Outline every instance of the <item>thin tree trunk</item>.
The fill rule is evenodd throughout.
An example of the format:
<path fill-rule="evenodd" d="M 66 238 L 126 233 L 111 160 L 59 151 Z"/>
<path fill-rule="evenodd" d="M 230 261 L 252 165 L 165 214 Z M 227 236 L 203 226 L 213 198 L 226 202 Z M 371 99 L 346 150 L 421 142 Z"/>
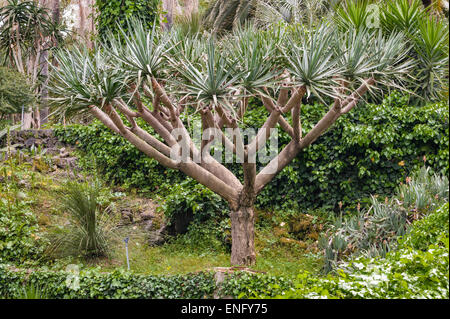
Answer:
<path fill-rule="evenodd" d="M 44 79 L 44 82 L 42 87 L 41 96 L 41 104 L 40 121 L 42 125 L 48 122 L 49 111 L 48 102 L 48 48 L 45 49 L 42 54 L 41 58 L 41 62 L 42 68 L 41 73 Z M 60 20 L 60 0 L 52 0 L 52 17 L 53 23 L 58 24 Z M 52 45 L 57 46 L 56 39 L 54 39 Z"/>
<path fill-rule="evenodd" d="M 254 231 L 255 215 L 253 206 L 241 206 L 231 210 L 231 231 L 232 241 L 231 264 L 234 265 L 251 265 L 255 264 L 256 259 L 254 239 Z"/>
<path fill-rule="evenodd" d="M 48 50 L 44 50 L 41 56 L 41 64 L 42 68 L 41 70 L 41 74 L 44 79 L 43 84 L 42 82 L 41 97 L 41 105 L 40 120 L 40 124 L 44 124 L 48 122 L 49 109 L 48 104 L 48 54 Z"/>
<path fill-rule="evenodd" d="M 174 4 L 174 0 L 164 0 L 162 1 L 163 5 L 163 10 L 166 12 L 165 15 L 164 15 L 167 21 L 168 22 L 164 22 L 163 25 L 164 30 L 170 30 L 173 24 L 173 16 Z"/>
<path fill-rule="evenodd" d="M 31 128 L 32 122 L 32 113 L 31 109 L 27 109 L 29 110 L 24 110 L 24 112 L 22 124 L 21 129 L 23 130 L 27 130 Z"/>
<path fill-rule="evenodd" d="M 86 20 L 85 13 L 84 2 L 83 0 L 79 0 L 78 2 L 79 8 L 79 19 L 80 17 L 79 24 L 79 34 L 84 41 L 85 39 L 85 26 Z"/>

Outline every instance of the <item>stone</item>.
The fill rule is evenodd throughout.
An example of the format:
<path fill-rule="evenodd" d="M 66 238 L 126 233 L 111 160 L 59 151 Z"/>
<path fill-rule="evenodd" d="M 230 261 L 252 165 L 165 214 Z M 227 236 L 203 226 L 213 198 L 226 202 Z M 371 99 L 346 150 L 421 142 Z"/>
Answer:
<path fill-rule="evenodd" d="M 144 227 L 145 231 L 151 231 L 151 230 L 153 226 L 153 222 L 152 220 L 148 220 L 144 222 Z"/>
<path fill-rule="evenodd" d="M 36 144 L 37 139 L 33 138 L 29 138 L 25 141 L 24 145 L 27 147 L 30 147 Z"/>
<path fill-rule="evenodd" d="M 131 211 L 129 210 L 122 210 L 121 213 L 122 220 L 127 223 L 132 223 L 133 221 L 133 215 Z"/>
<path fill-rule="evenodd" d="M 148 243 L 150 246 L 154 246 L 161 245 L 165 242 L 168 235 L 168 228 L 167 224 L 163 224 L 158 230 L 149 232 L 148 235 Z"/>
<path fill-rule="evenodd" d="M 141 212 L 140 216 L 143 221 L 145 221 L 150 220 L 154 218 L 154 216 L 153 212 L 150 211 L 146 211 L 142 213 Z"/>
<path fill-rule="evenodd" d="M 77 162 L 77 158 L 75 157 L 71 157 L 61 158 L 58 156 L 54 157 L 53 158 L 53 159 L 58 168 L 76 168 L 78 167 L 76 163 Z"/>

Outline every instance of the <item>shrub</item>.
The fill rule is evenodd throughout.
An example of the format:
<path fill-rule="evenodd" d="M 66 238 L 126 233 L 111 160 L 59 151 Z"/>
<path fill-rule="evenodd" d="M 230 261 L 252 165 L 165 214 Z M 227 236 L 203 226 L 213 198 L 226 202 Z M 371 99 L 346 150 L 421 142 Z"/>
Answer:
<path fill-rule="evenodd" d="M 183 275 L 165 276 L 141 275 L 119 270 L 109 273 L 103 273 L 96 269 L 81 270 L 78 275 L 64 271 L 36 270 L 29 273 L 25 270 L 12 270 L 6 265 L 0 265 L 0 296 L 15 298 L 23 292 L 24 287 L 45 285 L 45 297 L 55 299 L 67 298 L 74 299 L 121 299 L 125 298 L 144 299 L 157 299 L 161 298 L 174 299 L 182 298 L 191 299 L 211 298 L 215 288 L 214 276 L 210 273 L 200 273 Z M 75 285 L 69 280 L 77 280 Z"/>
<path fill-rule="evenodd" d="M 402 247 L 412 247 L 413 249 L 426 251 L 430 243 L 438 243 L 440 238 L 444 238 L 449 236 L 449 202 L 436 209 L 434 213 L 430 214 L 422 219 L 415 222 L 413 226 L 408 231 L 407 235 L 399 239 L 399 245 Z"/>
<path fill-rule="evenodd" d="M 40 287 L 39 293 L 48 298 L 212 298 L 214 294 L 243 298 L 375 298 L 383 299 L 390 298 L 449 298 L 449 249 L 448 228 L 449 208 L 447 203 L 423 219 L 414 223 L 410 231 L 400 242 L 398 250 L 387 253 L 385 258 L 370 258 L 360 257 L 349 263 L 342 264 L 340 269 L 335 275 L 319 276 L 303 271 L 295 279 L 259 273 L 238 272 L 226 276 L 221 285 L 216 284 L 213 273 L 204 273 L 170 276 L 160 276 L 144 275 L 118 270 L 111 273 L 103 273 L 96 269 L 81 270 L 77 278 L 77 285 L 67 285 L 68 279 L 75 279 L 72 273 L 40 269 L 30 272 L 23 269 L 13 269 L 7 265 L 0 264 L 0 296 L 11 298 L 22 296 L 28 287 Z M 426 227 L 431 227 L 433 236 L 428 236 L 424 231 Z M 420 243 L 420 249 L 416 249 L 416 243 Z M 440 222 L 446 219 L 446 223 Z"/>
<path fill-rule="evenodd" d="M 15 113 L 20 113 L 23 106 L 25 110 L 35 101 L 35 98 L 31 88 L 25 76 L 18 72 L 8 68 L 0 66 L 0 115 Z"/>
<path fill-rule="evenodd" d="M 164 198 L 164 202 L 161 207 L 166 217 L 170 220 L 177 214 L 183 213 L 192 214 L 194 217 L 194 221 L 199 222 L 204 221 L 209 218 L 220 217 L 228 214 L 228 206 L 219 196 L 200 184 L 189 178 L 186 179 L 186 180 L 178 184 L 171 185 L 169 194 Z"/>
<path fill-rule="evenodd" d="M 123 1 L 119 0 L 95 0 L 95 7 L 98 14 L 96 17 L 98 34 L 101 39 L 105 39 L 108 34 L 108 32 L 113 31 L 113 33 L 119 33 L 119 26 L 126 31 L 128 30 L 127 20 L 133 17 L 145 21 L 145 25 L 150 29 L 154 23 L 158 24 L 159 20 L 159 0 L 153 0 Z"/>
<path fill-rule="evenodd" d="M 31 211 L 29 204 L 23 201 L 19 201 L 13 204 L 9 203 L 4 198 L 0 198 L 0 263 L 7 262 L 13 262 L 17 264 L 22 264 L 28 260 L 39 260 L 46 244 L 40 232 L 36 217 Z"/>
<path fill-rule="evenodd" d="M 377 257 L 372 258 L 358 257 L 350 262 L 342 264 L 335 275 L 319 276 L 306 272 L 298 274 L 297 279 L 287 280 L 265 275 L 254 274 L 242 276 L 238 281 L 239 274 L 226 281 L 222 290 L 226 294 L 247 298 L 338 298 L 355 299 L 359 298 L 370 299 L 413 298 L 424 299 L 449 298 L 449 243 L 448 230 L 449 208 L 446 203 L 423 219 L 413 223 L 410 232 L 400 239 L 398 249 L 387 253 L 385 258 Z M 430 228 L 430 234 L 425 233 L 425 227 Z"/>

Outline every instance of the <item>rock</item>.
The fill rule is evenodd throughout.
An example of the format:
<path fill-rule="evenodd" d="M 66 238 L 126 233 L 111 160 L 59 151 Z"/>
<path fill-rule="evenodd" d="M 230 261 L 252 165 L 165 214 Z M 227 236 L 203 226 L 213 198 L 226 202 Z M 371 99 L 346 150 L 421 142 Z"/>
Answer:
<path fill-rule="evenodd" d="M 47 147 L 45 150 L 47 155 L 55 155 L 60 154 L 60 150 L 58 148 L 54 147 Z"/>
<path fill-rule="evenodd" d="M 144 227 L 145 231 L 151 231 L 153 225 L 153 221 L 152 220 L 148 220 L 144 222 Z"/>
<path fill-rule="evenodd" d="M 126 223 L 132 223 L 133 221 L 133 215 L 131 211 L 127 210 L 122 210 L 121 213 L 122 220 Z"/>
<path fill-rule="evenodd" d="M 25 180 L 20 180 L 18 183 L 18 185 L 19 187 L 30 188 L 30 184 Z"/>
<path fill-rule="evenodd" d="M 53 130 L 49 129 L 44 129 L 40 130 L 33 130 L 11 131 L 11 142 L 14 144 L 23 144 L 22 148 L 30 148 L 34 145 L 41 145 L 48 149 L 60 148 L 65 146 L 55 137 Z M 54 154 L 52 151 L 50 154 Z"/>
<path fill-rule="evenodd" d="M 57 157 L 53 157 L 53 159 L 56 165 L 60 168 L 78 168 L 77 163 L 77 158 L 75 157 L 60 158 L 59 156 L 55 156 Z"/>
<path fill-rule="evenodd" d="M 26 148 L 27 146 L 28 148 L 36 144 L 37 139 L 33 138 L 28 138 L 25 142 L 24 144 Z"/>
<path fill-rule="evenodd" d="M 155 231 L 149 232 L 148 237 L 148 243 L 150 246 L 154 246 L 161 245 L 165 242 L 168 234 L 168 226 L 165 224 L 163 224 L 160 229 L 159 229 Z"/>
<path fill-rule="evenodd" d="M 43 137 L 53 137 L 54 135 L 53 130 L 49 129 L 44 129 L 40 130 L 40 135 Z"/>
<path fill-rule="evenodd" d="M 60 152 L 59 157 L 61 158 L 65 158 L 69 156 L 70 155 L 69 152 Z"/>
<path fill-rule="evenodd" d="M 145 211 L 140 214 L 141 219 L 144 221 L 150 220 L 154 218 L 154 213 L 151 211 Z"/>

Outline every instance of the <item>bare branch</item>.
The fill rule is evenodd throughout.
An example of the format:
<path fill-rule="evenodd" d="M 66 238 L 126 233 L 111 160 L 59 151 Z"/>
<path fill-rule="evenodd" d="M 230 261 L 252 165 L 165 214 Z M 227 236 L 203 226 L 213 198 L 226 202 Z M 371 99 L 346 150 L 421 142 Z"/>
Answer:
<path fill-rule="evenodd" d="M 341 113 L 345 114 L 349 112 L 353 107 L 355 107 L 361 97 L 368 91 L 369 87 L 375 84 L 375 79 L 373 78 L 369 78 L 349 97 L 343 102 L 342 107 Z"/>
<path fill-rule="evenodd" d="M 305 137 L 301 139 L 298 143 L 294 140 L 293 140 L 282 150 L 278 156 L 273 159 L 269 164 L 260 171 L 256 177 L 255 187 L 257 195 L 270 181 L 295 158 L 299 151 L 309 146 L 322 134 L 343 114 L 347 113 L 357 103 L 357 99 L 367 92 L 368 89 L 367 84 L 371 85 L 376 82 L 372 79 L 370 79 L 359 88 L 349 97 L 343 102 L 348 104 L 346 104 L 345 108 L 341 110 L 341 103 L 339 99 L 336 99 L 334 105 L 308 133 Z M 349 108 L 347 112 L 346 108 Z"/>
<path fill-rule="evenodd" d="M 154 159 L 166 167 L 175 169 L 178 166 L 176 162 L 172 160 L 148 144 L 140 138 L 134 134 L 127 128 L 124 126 L 123 122 L 118 114 L 115 110 L 111 105 L 106 105 L 107 113 L 112 121 L 119 129 L 121 135 L 132 144 L 148 156 Z"/>
<path fill-rule="evenodd" d="M 120 134 L 120 132 L 116 125 L 112 122 L 110 118 L 99 108 L 93 105 L 92 104 L 89 108 L 90 112 L 99 120 L 106 126 L 110 129 L 116 133 Z"/>

